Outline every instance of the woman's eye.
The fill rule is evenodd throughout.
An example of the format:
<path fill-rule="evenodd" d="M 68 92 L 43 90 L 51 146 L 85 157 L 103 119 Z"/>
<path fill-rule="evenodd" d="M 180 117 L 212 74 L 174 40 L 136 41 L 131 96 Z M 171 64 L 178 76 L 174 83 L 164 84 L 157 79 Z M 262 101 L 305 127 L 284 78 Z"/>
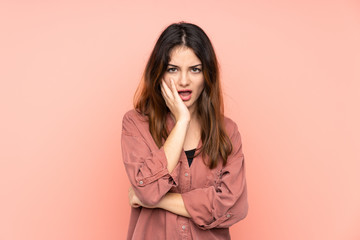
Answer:
<path fill-rule="evenodd" d="M 199 68 L 193 68 L 192 71 L 196 73 L 201 72 L 201 69 Z"/>
<path fill-rule="evenodd" d="M 171 73 L 172 72 L 174 72 L 178 69 L 174 68 L 168 68 L 167 71 Z"/>

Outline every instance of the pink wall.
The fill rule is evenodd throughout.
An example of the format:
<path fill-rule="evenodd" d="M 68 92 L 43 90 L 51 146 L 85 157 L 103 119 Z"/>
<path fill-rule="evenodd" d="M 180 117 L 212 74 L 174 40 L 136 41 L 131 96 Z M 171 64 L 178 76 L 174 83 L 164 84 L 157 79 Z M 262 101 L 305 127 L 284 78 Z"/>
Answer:
<path fill-rule="evenodd" d="M 132 107 L 132 98 L 150 52 L 159 34 L 167 24 L 183 20 L 198 24 L 206 31 L 212 40 L 220 60 L 227 115 L 237 122 L 243 137 L 250 205 L 248 218 L 231 228 L 233 239 L 252 240 L 325 239 L 360 240 L 360 158 L 358 137 L 360 133 L 360 5 L 357 1 L 235 1 L 220 5 L 220 1 L 76 1 L 52 3 L 45 1 L 1 1 L 0 6 L 0 80 L 1 131 L 0 173 L 0 240 L 34 240 L 61 239 L 74 240 L 125 239 L 130 208 L 127 201 L 128 182 L 121 159 L 120 140 L 122 115 Z"/>

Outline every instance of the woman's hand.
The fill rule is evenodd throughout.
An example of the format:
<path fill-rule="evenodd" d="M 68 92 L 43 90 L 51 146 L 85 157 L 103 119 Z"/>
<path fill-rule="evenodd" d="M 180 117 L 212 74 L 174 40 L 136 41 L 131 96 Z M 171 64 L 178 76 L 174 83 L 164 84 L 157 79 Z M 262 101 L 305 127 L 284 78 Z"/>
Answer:
<path fill-rule="evenodd" d="M 136 208 L 140 207 L 140 206 L 148 208 L 153 208 L 153 206 L 149 206 L 142 203 L 136 195 L 131 185 L 128 192 L 129 202 L 130 206 Z"/>
<path fill-rule="evenodd" d="M 175 86 L 173 79 L 170 79 L 170 89 L 167 85 L 164 79 L 163 79 L 161 83 L 161 87 L 162 95 L 167 105 L 171 112 L 174 116 L 176 120 L 176 122 L 184 120 L 185 121 L 190 121 L 190 113 L 187 107 L 180 97 Z"/>
<path fill-rule="evenodd" d="M 130 206 L 135 208 L 139 207 L 143 205 L 139 199 L 136 195 L 132 187 L 133 186 L 130 186 L 128 194 L 129 200 L 129 202 Z"/>

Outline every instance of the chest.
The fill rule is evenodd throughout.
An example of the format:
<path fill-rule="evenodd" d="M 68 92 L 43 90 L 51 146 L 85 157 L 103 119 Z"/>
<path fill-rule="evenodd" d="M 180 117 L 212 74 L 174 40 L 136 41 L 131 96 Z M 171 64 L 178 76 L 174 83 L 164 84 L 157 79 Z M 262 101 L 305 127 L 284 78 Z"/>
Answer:
<path fill-rule="evenodd" d="M 209 169 L 204 162 L 201 154 L 193 158 L 191 166 L 189 168 L 188 160 L 184 151 L 181 154 L 179 162 L 178 161 L 179 167 L 178 171 L 179 176 L 178 181 L 178 186 L 171 189 L 170 192 L 175 192 L 180 193 L 187 192 L 194 189 L 201 188 L 205 188 L 213 186 L 217 189 L 220 185 L 220 179 L 222 170 L 221 163 L 215 169 Z"/>

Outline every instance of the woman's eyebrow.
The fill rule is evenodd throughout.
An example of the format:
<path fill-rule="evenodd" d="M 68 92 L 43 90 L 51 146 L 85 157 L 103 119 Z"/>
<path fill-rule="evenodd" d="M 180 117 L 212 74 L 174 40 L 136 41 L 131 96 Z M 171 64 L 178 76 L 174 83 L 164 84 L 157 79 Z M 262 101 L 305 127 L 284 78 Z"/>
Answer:
<path fill-rule="evenodd" d="M 203 65 L 201 64 L 196 64 L 198 65 L 191 66 L 188 68 L 192 68 Z M 171 64 L 168 64 L 168 66 L 176 67 L 180 67 L 179 66 Z"/>

